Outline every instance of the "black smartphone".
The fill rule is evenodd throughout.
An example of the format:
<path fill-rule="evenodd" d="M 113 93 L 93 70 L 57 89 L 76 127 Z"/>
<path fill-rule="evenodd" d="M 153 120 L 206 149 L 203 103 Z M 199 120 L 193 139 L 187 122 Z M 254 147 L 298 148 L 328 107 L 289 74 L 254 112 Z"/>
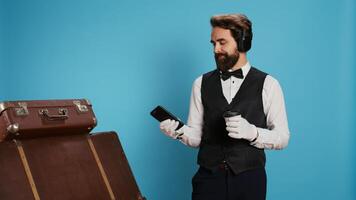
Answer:
<path fill-rule="evenodd" d="M 224 118 L 227 118 L 235 116 L 240 115 L 240 112 L 236 111 L 231 111 L 229 110 L 223 113 L 223 115 Z"/>
<path fill-rule="evenodd" d="M 184 123 L 175 116 L 168 111 L 164 108 L 161 106 L 157 106 L 157 107 L 153 109 L 150 113 L 152 116 L 160 122 L 161 122 L 167 119 L 171 119 L 179 122 L 179 124 L 176 130 L 180 129 L 184 124 Z"/>

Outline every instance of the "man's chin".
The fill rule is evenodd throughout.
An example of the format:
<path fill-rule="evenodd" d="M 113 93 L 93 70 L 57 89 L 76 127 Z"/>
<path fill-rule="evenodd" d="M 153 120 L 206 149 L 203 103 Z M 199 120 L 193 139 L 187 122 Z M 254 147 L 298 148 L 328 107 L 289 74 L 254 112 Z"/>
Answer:
<path fill-rule="evenodd" d="M 217 67 L 220 71 L 225 72 L 227 72 L 230 68 L 231 70 L 231 67 L 221 66 L 222 65 L 217 65 Z"/>

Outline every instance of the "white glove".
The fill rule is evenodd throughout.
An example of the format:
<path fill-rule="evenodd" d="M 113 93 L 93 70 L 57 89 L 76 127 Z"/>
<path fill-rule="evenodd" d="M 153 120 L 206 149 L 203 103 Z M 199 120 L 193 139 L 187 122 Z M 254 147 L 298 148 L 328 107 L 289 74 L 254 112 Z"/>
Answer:
<path fill-rule="evenodd" d="M 160 124 L 160 130 L 166 135 L 174 139 L 178 139 L 176 138 L 182 135 L 183 134 L 179 132 L 180 130 L 180 129 L 176 131 L 175 129 L 178 127 L 179 123 L 179 122 L 174 120 L 169 119 L 162 121 Z"/>
<path fill-rule="evenodd" d="M 241 115 L 236 115 L 238 116 L 228 117 L 230 118 L 225 118 L 226 124 L 226 129 L 229 133 L 228 134 L 231 138 L 240 139 L 244 139 L 250 141 L 255 141 L 258 136 L 258 134 L 256 126 L 253 125 L 248 122 L 245 118 L 241 117 Z"/>

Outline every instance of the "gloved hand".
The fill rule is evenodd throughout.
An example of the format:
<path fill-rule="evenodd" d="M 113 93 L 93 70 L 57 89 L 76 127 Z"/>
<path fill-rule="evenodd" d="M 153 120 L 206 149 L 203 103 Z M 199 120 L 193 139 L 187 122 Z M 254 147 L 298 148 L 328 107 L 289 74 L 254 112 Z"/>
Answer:
<path fill-rule="evenodd" d="M 238 116 L 228 117 L 230 118 L 225 118 L 226 124 L 226 129 L 229 133 L 228 134 L 231 138 L 240 139 L 245 139 L 251 142 L 251 141 L 255 141 L 258 136 L 257 127 L 251 124 L 244 118 L 240 115 L 236 115 Z"/>
<path fill-rule="evenodd" d="M 176 138 L 182 134 L 183 133 L 179 133 L 179 131 L 180 129 L 176 131 L 175 129 L 178 127 L 179 123 L 179 122 L 174 120 L 169 119 L 162 121 L 160 124 L 160 130 L 166 135 L 174 139 L 178 139 Z"/>

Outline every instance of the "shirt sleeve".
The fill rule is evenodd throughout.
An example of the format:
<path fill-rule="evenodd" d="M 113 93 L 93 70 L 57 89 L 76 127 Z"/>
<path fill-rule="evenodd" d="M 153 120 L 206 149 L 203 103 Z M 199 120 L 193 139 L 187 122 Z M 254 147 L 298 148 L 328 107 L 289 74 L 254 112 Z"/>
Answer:
<path fill-rule="evenodd" d="M 267 128 L 261 128 L 257 127 L 257 131 L 259 135 L 256 141 L 251 144 L 258 148 L 271 149 L 281 149 L 285 148 L 288 144 L 290 136 L 284 99 L 283 93 L 280 85 L 276 79 L 271 76 L 267 75 L 265 80 L 262 94 L 264 110 L 267 118 Z"/>
<path fill-rule="evenodd" d="M 201 90 L 202 76 L 199 76 L 194 82 L 192 88 L 190 102 L 189 114 L 188 118 L 187 125 L 183 126 L 181 132 L 185 133 L 182 136 L 180 141 L 184 144 L 191 147 L 199 147 L 202 135 L 203 120 L 204 112 L 204 111 L 201 98 Z"/>

